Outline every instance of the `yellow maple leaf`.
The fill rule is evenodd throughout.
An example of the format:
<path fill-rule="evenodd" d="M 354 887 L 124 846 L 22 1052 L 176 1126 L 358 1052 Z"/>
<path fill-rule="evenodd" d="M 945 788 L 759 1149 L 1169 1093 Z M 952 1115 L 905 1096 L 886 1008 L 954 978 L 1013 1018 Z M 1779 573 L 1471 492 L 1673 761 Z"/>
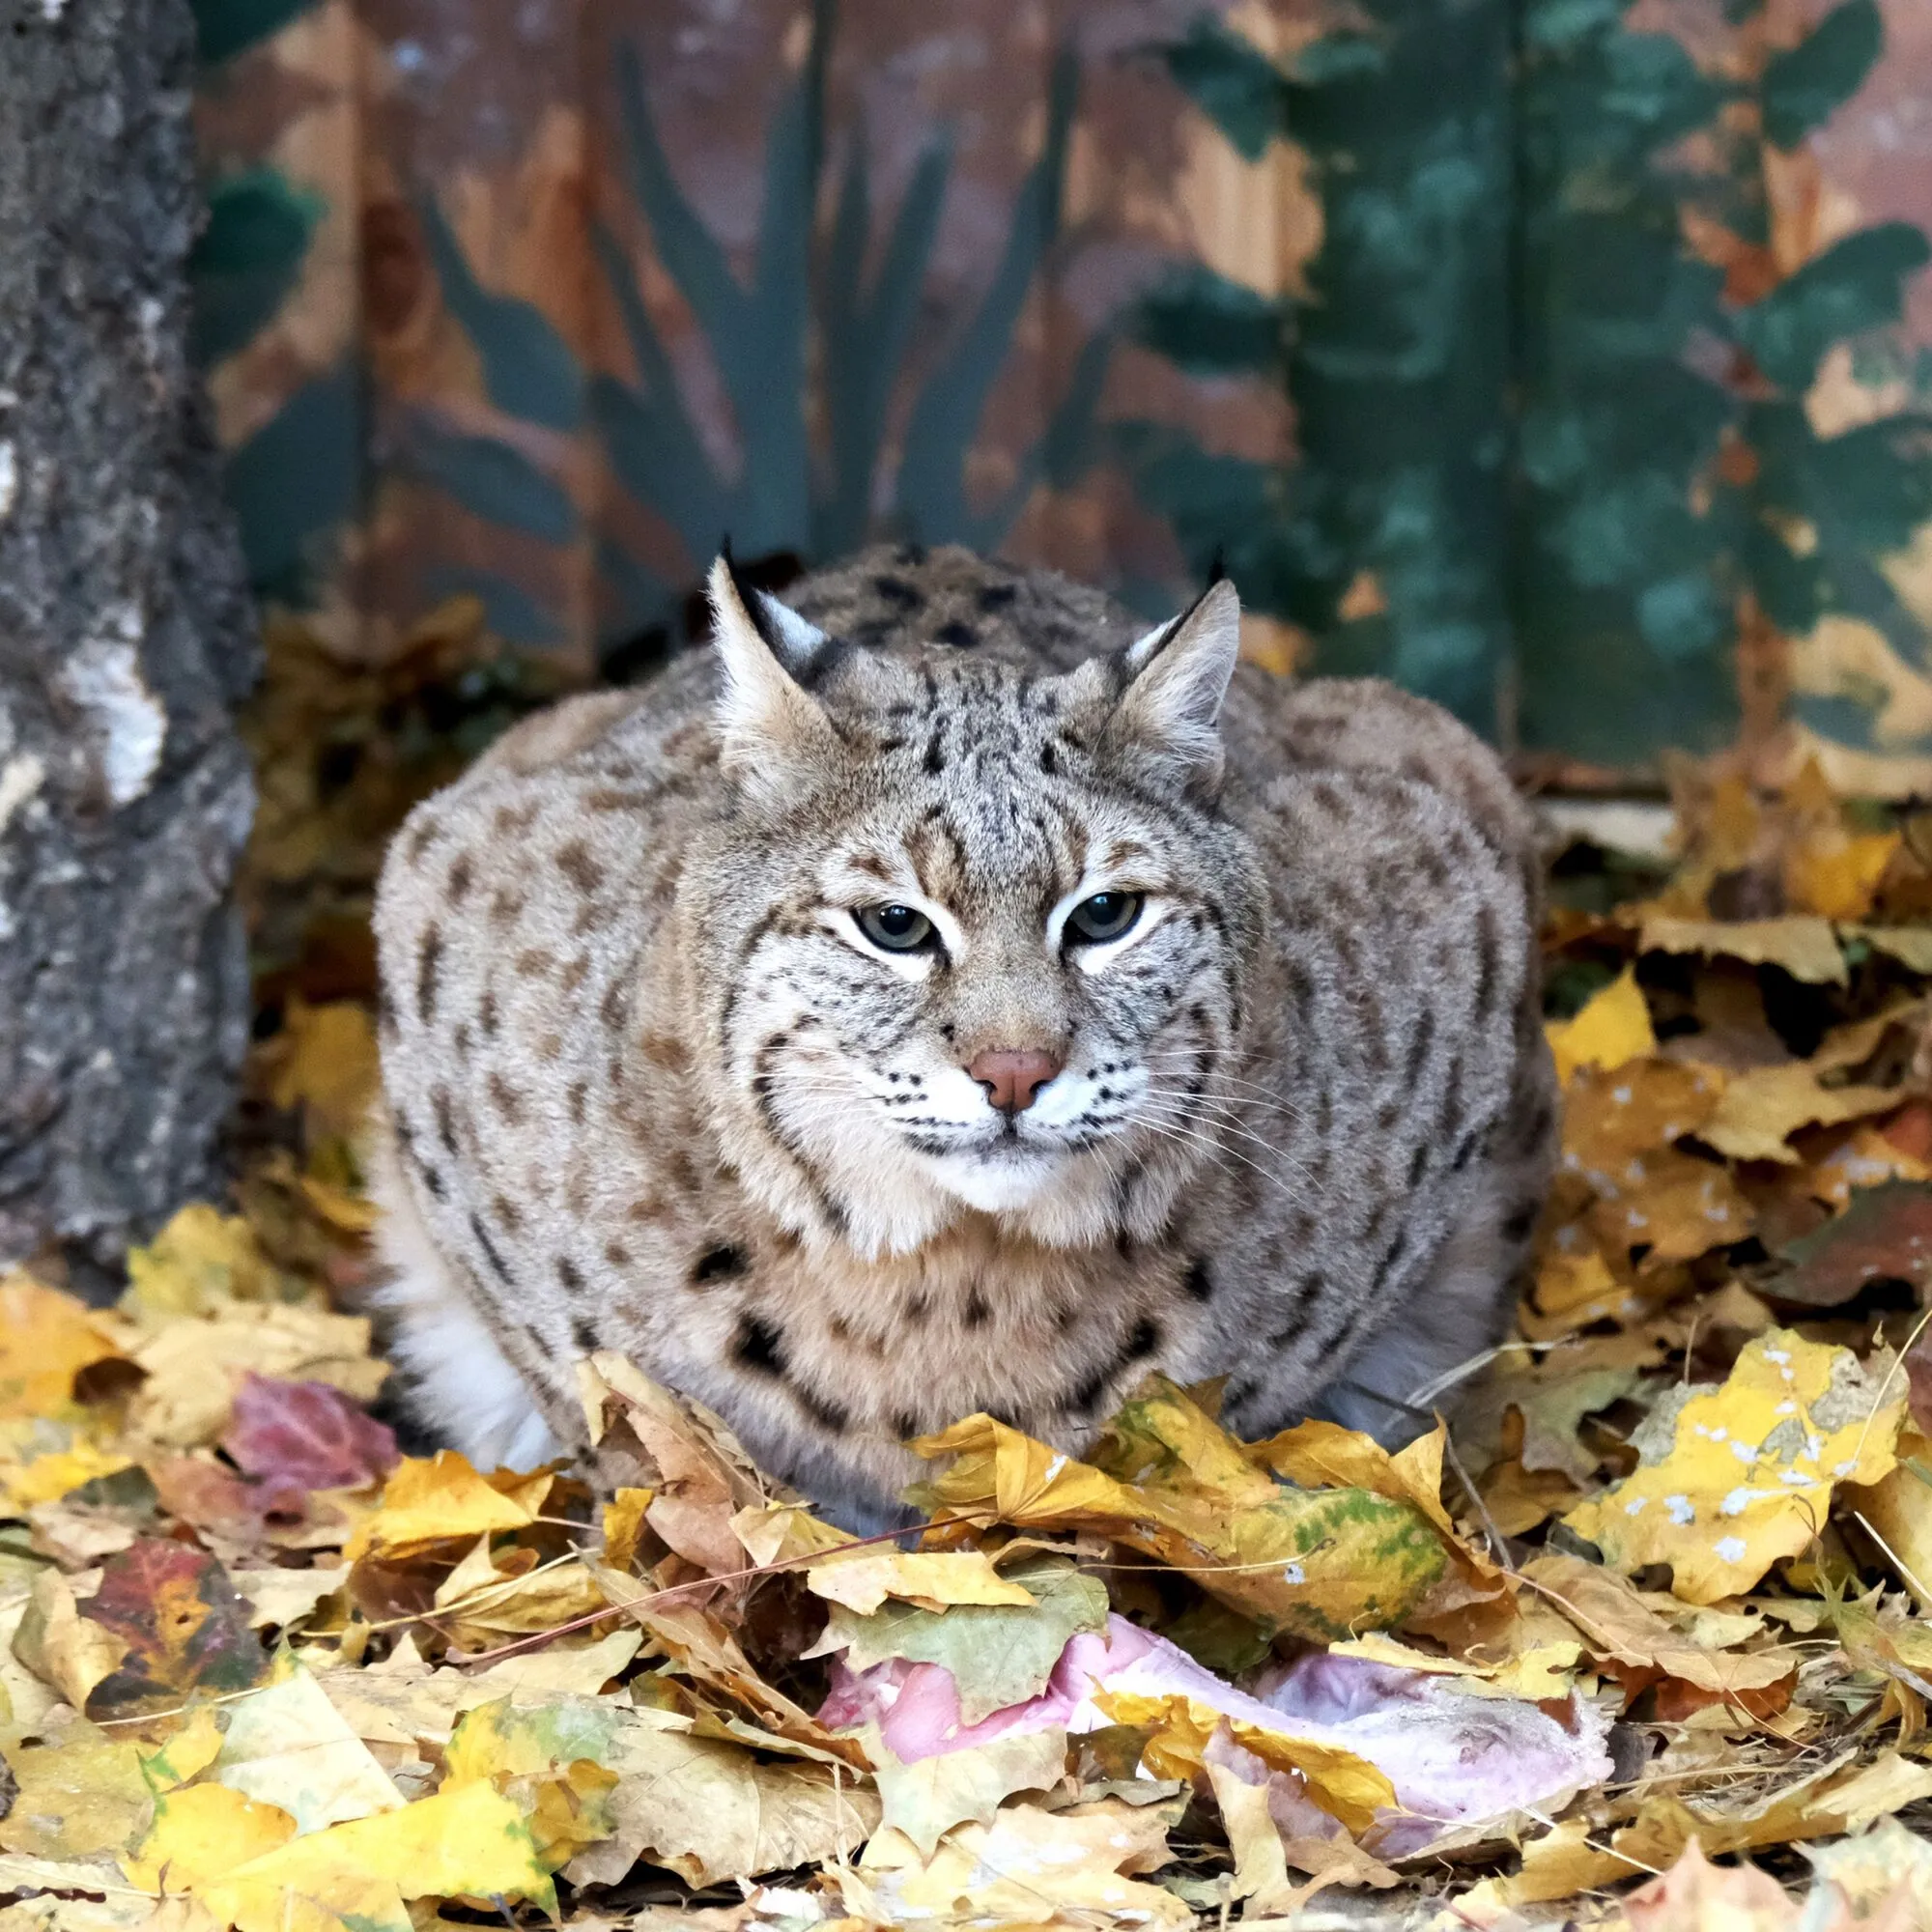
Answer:
<path fill-rule="evenodd" d="M 1573 1073 L 1584 1065 L 1610 1070 L 1656 1051 L 1657 1042 L 1648 1009 L 1633 968 L 1628 966 L 1615 980 L 1593 995 L 1569 1021 L 1550 1024 L 1545 1029 L 1555 1060 L 1559 1083 L 1567 1085 Z"/>
<path fill-rule="evenodd" d="M 443 1449 L 428 1459 L 406 1458 L 388 1478 L 379 1506 L 358 1524 L 343 1553 L 351 1562 L 373 1556 L 391 1561 L 422 1552 L 438 1544 L 524 1528 L 532 1524 L 553 1479 L 547 1474 L 527 1478 L 504 1472 L 485 1478 L 457 1451 Z"/>
<path fill-rule="evenodd" d="M 632 1570 L 647 1525 L 646 1514 L 656 1494 L 653 1488 L 619 1486 L 603 1508 L 604 1560 L 609 1567 L 624 1571 Z"/>
<path fill-rule="evenodd" d="M 1032 1605 L 1036 1600 L 1025 1587 L 999 1575 L 987 1554 L 978 1550 L 913 1552 L 861 1548 L 849 1554 L 838 1553 L 805 1570 L 807 1585 L 816 1595 L 865 1615 L 872 1614 L 890 1597 L 936 1611 L 954 1605 Z"/>
<path fill-rule="evenodd" d="M 270 1099 L 280 1109 L 306 1108 L 322 1133 L 351 1138 L 361 1130 L 378 1089 L 379 1071 L 377 1045 L 369 1010 L 357 1001 L 334 1001 L 313 1006 L 292 994 L 285 1007 L 276 1065 L 270 1085 Z"/>
<path fill-rule="evenodd" d="M 1850 836 L 1835 828 L 1827 836 L 1806 839 L 1785 855 L 1784 877 L 1788 900 L 1833 921 L 1861 921 L 1870 912 L 1879 885 L 1902 839 L 1896 831 Z"/>
<path fill-rule="evenodd" d="M 498 1635 L 539 1633 L 574 1626 L 606 1607 L 606 1598 L 585 1565 L 578 1560 L 539 1564 L 532 1550 L 510 1550 L 501 1564 L 497 1561 L 488 1536 L 482 1536 L 438 1588 L 435 1599 L 439 1624 L 462 1644 L 490 1643 Z"/>
<path fill-rule="evenodd" d="M 150 1245 L 129 1248 L 128 1259 L 129 1285 L 121 1306 L 133 1315 L 155 1318 L 214 1313 L 231 1301 L 274 1301 L 284 1298 L 285 1281 L 264 1253 L 251 1226 L 242 1217 L 224 1215 L 207 1203 L 192 1203 L 177 1211 Z"/>
<path fill-rule="evenodd" d="M 43 1502 L 54 1500 L 86 1484 L 134 1466 L 132 1459 L 99 1439 L 90 1429 L 78 1428 L 70 1435 L 68 1446 L 15 1461 L 10 1452 L 14 1444 L 0 1441 L 0 1498 L 9 1514 L 20 1515 Z"/>
<path fill-rule="evenodd" d="M 1153 1730 L 1143 1751 L 1143 1761 L 1157 1777 L 1192 1778 L 1205 1776 L 1206 1751 L 1224 1724 L 1234 1739 L 1274 1769 L 1300 1775 L 1313 1801 L 1355 1834 L 1367 1829 L 1378 1809 L 1396 1804 L 1394 1786 L 1380 1767 L 1343 1747 L 1226 1716 L 1177 1691 L 1154 1694 L 1094 1688 L 1094 1703 L 1115 1721 Z"/>
<path fill-rule="evenodd" d="M 45 1287 L 22 1272 L 0 1277 L 0 1418 L 43 1416 L 54 1413 L 71 1403 L 74 1375 L 95 1363 L 116 1357 L 120 1351 L 100 1330 L 86 1306 L 73 1297 Z"/>
<path fill-rule="evenodd" d="M 153 1823 L 138 1844 L 121 1861 L 128 1881 L 151 1892 L 185 1890 L 216 1878 L 281 1846 L 295 1835 L 297 1822 L 279 1806 L 251 1800 L 222 1784 L 210 1782 L 165 1793 L 156 1798 Z"/>
<path fill-rule="evenodd" d="M 1090 1462 L 1071 1458 L 982 1413 L 912 1444 L 925 1457 L 953 1460 L 923 1488 L 935 1510 L 978 1520 L 989 1516 L 1017 1526 L 1094 1530 L 1164 1561 L 1270 1630 L 1325 1640 L 1393 1624 L 1409 1614 L 1449 1568 L 1451 1557 L 1434 1519 L 1406 1493 L 1399 1500 L 1357 1487 L 1304 1489 L 1280 1482 L 1174 1384 L 1152 1376 L 1114 1417 Z"/>
<path fill-rule="evenodd" d="M 1600 1548 L 1610 1564 L 1628 1573 L 1658 1562 L 1671 1565 L 1675 1593 L 1691 1603 L 1708 1604 L 1750 1588 L 1777 1559 L 1800 1554 L 1823 1527 L 1836 1483 L 1874 1484 L 1890 1471 L 1906 1401 L 1903 1378 L 1869 1374 L 1849 1350 L 1808 1342 L 1790 1330 L 1773 1329 L 1747 1345 L 1724 1384 L 1694 1385 L 1667 1395 L 1634 1439 L 1642 1459 L 1634 1474 L 1567 1514 L 1564 1524 Z"/>
<path fill-rule="evenodd" d="M 197 1889 L 197 1895 L 214 1916 L 245 1932 L 280 1932 L 282 1901 L 294 1896 L 349 1913 L 365 1910 L 371 1888 L 398 1900 L 460 1897 L 527 1899 L 554 1915 L 555 1904 L 553 1883 L 543 1867 L 523 1810 L 489 1781 L 458 1785 L 393 1810 L 333 1826 L 289 1840 Z"/>

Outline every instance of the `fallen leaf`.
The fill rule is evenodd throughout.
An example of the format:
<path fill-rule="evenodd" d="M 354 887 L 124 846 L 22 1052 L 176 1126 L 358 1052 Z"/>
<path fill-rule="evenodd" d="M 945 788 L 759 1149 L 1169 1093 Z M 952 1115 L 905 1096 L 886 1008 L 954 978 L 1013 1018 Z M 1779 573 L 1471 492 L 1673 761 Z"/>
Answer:
<path fill-rule="evenodd" d="M 1768 920 L 1726 922 L 1650 915 L 1641 923 L 1639 944 L 1643 952 L 1734 957 L 1753 964 L 1776 964 L 1798 980 L 1815 983 L 1845 984 L 1849 975 L 1830 921 L 1822 917 L 1796 916 Z"/>
<path fill-rule="evenodd" d="M 1697 1137 L 1731 1159 L 1797 1163 L 1801 1156 L 1786 1143 L 1802 1127 L 1832 1124 L 1871 1116 L 1894 1106 L 1902 1096 L 1896 1089 L 1872 1086 L 1825 1086 L 1811 1064 L 1794 1063 L 1752 1069 L 1731 1076 L 1715 1114 L 1697 1129 Z"/>
<path fill-rule="evenodd" d="M 1050 1812 L 1022 1803 L 1002 1807 L 990 1826 L 964 1825 L 950 1833 L 930 1860 L 900 1833 L 881 1832 L 867 1846 L 859 1866 L 828 1873 L 852 1918 L 879 1926 L 925 1925 L 938 1921 L 1027 1926 L 1057 1922 L 1118 1923 L 1180 1930 L 1194 1917 L 1184 1901 L 1162 1888 L 1135 1882 L 1132 1875 L 1169 1862 L 1165 1821 L 1156 1813 L 1107 1800 Z"/>
<path fill-rule="evenodd" d="M 1932 1183 L 1897 1179 L 1854 1191 L 1845 1211 L 1813 1234 L 1784 1245 L 1778 1257 L 1790 1265 L 1766 1291 L 1778 1298 L 1814 1307 L 1835 1307 L 1852 1298 L 1872 1279 L 1903 1279 L 1922 1288 L 1932 1276 Z"/>
<path fill-rule="evenodd" d="M 127 1261 L 130 1284 L 121 1306 L 134 1314 L 154 1321 L 223 1313 L 235 1302 L 260 1303 L 285 1300 L 287 1283 L 265 1255 L 250 1224 L 240 1216 L 224 1216 L 208 1204 L 194 1203 L 180 1208 L 148 1247 L 130 1247 Z"/>
<path fill-rule="evenodd" d="M 622 1719 L 617 1709 L 587 1699 L 561 1699 L 535 1709 L 519 1709 L 508 1696 L 471 1709 L 457 1724 L 445 1752 L 445 1790 L 484 1778 L 519 1799 L 528 1819 L 539 1861 L 553 1872 L 588 1848 L 611 1836 L 617 1823 L 611 1794 L 620 1780 L 611 1766 Z"/>
<path fill-rule="evenodd" d="M 289 1380 L 325 1380 L 358 1402 L 373 1399 L 388 1375 L 387 1365 L 369 1355 L 369 1320 L 298 1305 L 237 1303 L 202 1319 L 170 1321 L 156 1327 L 130 1351 L 147 1378 L 130 1405 L 129 1429 L 152 1441 L 183 1449 L 213 1443 L 229 1428 L 236 1387 L 248 1372 Z"/>
<path fill-rule="evenodd" d="M 155 1796 L 144 1773 L 141 1750 L 133 1739 L 117 1738 L 76 1718 L 37 1743 L 9 1742 L 1 1746 L 17 1791 L 0 1826 L 0 1848 L 28 1857 L 63 1860 L 123 1850 L 148 1828 Z"/>
<path fill-rule="evenodd" d="M 99 1588 L 87 1606 L 87 1619 L 126 1646 L 122 1660 L 88 1694 L 90 1716 L 180 1704 L 191 1690 L 233 1691 L 251 1688 L 267 1674 L 270 1662 L 223 1567 L 213 1557 L 179 1543 L 146 1538 L 107 1562 Z"/>
<path fill-rule="evenodd" d="M 130 1882 L 152 1892 L 187 1890 L 278 1848 L 296 1834 L 296 1820 L 273 1805 L 255 1802 L 218 1783 L 174 1790 L 156 1797 L 153 1823 L 138 1844 L 121 1861 Z"/>
<path fill-rule="evenodd" d="M 590 1570 L 581 1561 L 567 1559 L 539 1564 L 530 1550 L 508 1551 L 500 1568 L 486 1536 L 481 1538 L 437 1588 L 434 1600 L 440 1625 L 453 1639 L 466 1646 L 485 1647 L 500 1636 L 581 1627 L 608 1607 L 606 1596 Z"/>
<path fill-rule="evenodd" d="M 619 1777 L 611 1797 L 614 1826 L 609 1839 L 579 1854 L 563 1871 L 573 1884 L 613 1884 L 644 1856 L 700 1886 L 849 1857 L 878 1827 L 879 1800 L 834 1768 L 811 1765 L 767 1766 L 737 1746 L 693 1737 L 650 1723 L 653 1713 L 625 1713 L 607 1766 Z"/>
<path fill-rule="evenodd" d="M 1805 1341 L 1790 1330 L 1775 1329 L 1747 1344 L 1726 1382 L 1684 1387 L 1655 1410 L 1636 1439 L 1641 1459 L 1635 1473 L 1570 1512 L 1563 1522 L 1627 1573 L 1657 1561 L 1671 1564 L 1675 1592 L 1691 1603 L 1711 1603 L 1752 1587 L 1776 1559 L 1801 1553 L 1824 1525 L 1834 1483 L 1874 1483 L 1890 1470 L 1905 1400 L 1902 1387 L 1888 1396 L 1850 1351 Z"/>
<path fill-rule="evenodd" d="M 1324 1639 L 1399 1623 L 1449 1568 L 1449 1556 L 1433 1521 L 1411 1502 L 1388 1500 L 1360 1490 L 1307 1491 L 1278 1483 L 1176 1387 L 1156 1378 L 1117 1415 L 1099 1453 L 1146 1478 L 1132 1481 L 1040 1443 L 986 1415 L 976 1416 L 912 1445 L 927 1459 L 953 1459 L 923 1491 L 937 1511 L 1029 1527 L 1094 1530 L 1162 1560 L 1262 1624 L 1266 1632 Z"/>
<path fill-rule="evenodd" d="M 380 1082 L 377 1044 L 368 1008 L 355 1001 L 333 1001 L 314 1006 L 293 994 L 285 1004 L 270 1094 L 274 1106 L 284 1109 L 303 1108 L 309 1112 L 311 1132 L 350 1139 L 361 1132 Z"/>
<path fill-rule="evenodd" d="M 1583 1065 L 1609 1071 L 1656 1051 L 1657 1042 L 1646 1002 L 1636 982 L 1634 967 L 1628 967 L 1613 980 L 1591 997 L 1569 1021 L 1548 1025 L 1546 1030 L 1555 1062 L 1559 1085 L 1567 1085 L 1572 1075 Z"/>
<path fill-rule="evenodd" d="M 867 1745 L 882 1807 L 881 1825 L 896 1830 L 929 1858 L 944 1833 L 968 1820 L 990 1826 L 1001 1804 L 1016 1793 L 1046 1790 L 1058 1783 L 1065 1771 L 1066 1734 L 1048 1726 L 1037 1730 L 1009 1733 L 980 1745 L 936 1754 L 908 1763 L 900 1762 L 883 1744 Z"/>
<path fill-rule="evenodd" d="M 71 1400 L 74 1376 L 84 1369 L 117 1356 L 120 1350 L 100 1332 L 83 1302 L 44 1287 L 21 1272 L 0 1275 L 0 1418 L 53 1414 Z"/>
<path fill-rule="evenodd" d="M 349 1565 L 298 1569 L 276 1567 L 257 1569 L 230 1567 L 231 1580 L 248 1607 L 248 1623 L 251 1629 L 290 1630 L 305 1622 L 325 1600 L 342 1589 L 349 1577 Z"/>
<path fill-rule="evenodd" d="M 77 1712 L 84 1709 L 97 1687 L 115 1673 L 131 1647 L 127 1637 L 81 1614 L 67 1577 L 50 1569 L 35 1578 L 31 1600 L 13 1639 L 13 1654 L 41 1679 L 55 1688 Z"/>
<path fill-rule="evenodd" d="M 220 1445 L 244 1473 L 269 1483 L 287 1482 L 305 1490 L 356 1488 L 382 1479 L 396 1465 L 398 1455 L 394 1434 L 328 1382 L 273 1380 L 250 1372 L 234 1391 L 230 1424 Z"/>
<path fill-rule="evenodd" d="M 308 1899 L 347 1917 L 366 1911 L 372 1889 L 379 1902 L 398 1901 L 387 1922 L 409 1925 L 399 1902 L 421 1898 L 477 1897 L 530 1901 L 543 1911 L 554 1914 L 554 1889 L 541 1864 L 527 1823 L 518 1806 L 487 1781 L 459 1786 L 379 1815 L 347 1822 L 302 1835 L 236 1867 L 197 1891 L 212 1915 L 244 1932 L 281 1932 L 286 1900 Z"/>
<path fill-rule="evenodd" d="M 834 1608 L 821 1638 L 807 1655 L 843 1652 L 846 1666 L 856 1672 L 895 1658 L 943 1666 L 953 1680 L 962 1722 L 975 1725 L 997 1710 L 1019 1704 L 1042 1693 L 1071 1635 L 1105 1629 L 1109 1605 L 1104 1585 L 1063 1558 L 1039 1555 L 1015 1564 L 1006 1573 L 1028 1591 L 1031 1601 L 1025 1605 L 960 1606 L 941 1613 L 911 1605 L 893 1605 L 864 1617 L 843 1606 Z"/>
<path fill-rule="evenodd" d="M 838 1553 L 805 1570 L 807 1585 L 816 1596 L 867 1616 L 891 1597 L 935 1612 L 951 1605 L 1032 1605 L 1035 1600 L 1022 1584 L 996 1572 L 988 1555 L 977 1550 L 926 1552 L 861 1549 L 849 1554 Z"/>
<path fill-rule="evenodd" d="M 768 1490 L 730 1433 L 714 1413 L 652 1381 L 620 1354 L 601 1350 L 579 1365 L 580 1391 L 601 1476 L 607 1488 L 646 1488 L 654 1492 L 643 1516 L 670 1549 L 713 1576 L 729 1576 L 743 1569 L 743 1547 L 731 1525 L 735 1513 L 769 1502 Z"/>
<path fill-rule="evenodd" d="M 387 1481 L 379 1507 L 359 1523 L 343 1552 L 351 1562 L 371 1558 L 401 1560 L 442 1545 L 525 1528 L 532 1524 L 552 1480 L 548 1477 L 483 1476 L 454 1450 L 440 1450 L 431 1459 L 404 1459 Z"/>
<path fill-rule="evenodd" d="M 1718 1867 L 1710 1863 L 1693 1838 L 1670 1869 L 1630 1894 L 1623 1907 L 1634 1932 L 1785 1932 L 1796 1923 L 1796 1906 L 1777 1880 L 1747 1865 Z"/>
<path fill-rule="evenodd" d="M 300 1833 L 396 1808 L 403 1802 L 393 1782 L 329 1699 L 322 1686 L 298 1658 L 285 1651 L 276 1658 L 270 1677 L 259 1690 L 226 1703 L 225 1729 L 212 1775 L 216 1783 L 287 1813 Z"/>
<path fill-rule="evenodd" d="M 1801 1660 L 1796 1653 L 1777 1647 L 1749 1652 L 1721 1649 L 1681 1633 L 1625 1578 L 1614 1572 L 1560 1553 L 1548 1553 L 1525 1564 L 1523 1574 L 1573 1623 L 1595 1659 L 1613 1667 L 1628 1690 L 1666 1677 L 1746 1709 L 1761 1709 L 1764 1693 L 1791 1684 Z"/>

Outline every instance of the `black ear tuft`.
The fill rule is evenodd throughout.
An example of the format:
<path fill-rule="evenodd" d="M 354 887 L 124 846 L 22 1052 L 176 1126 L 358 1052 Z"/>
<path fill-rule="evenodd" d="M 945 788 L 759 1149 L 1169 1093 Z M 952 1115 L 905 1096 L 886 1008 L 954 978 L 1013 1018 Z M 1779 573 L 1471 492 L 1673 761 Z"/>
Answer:
<path fill-rule="evenodd" d="M 1210 588 L 1215 584 L 1228 579 L 1230 574 L 1227 569 L 1225 544 L 1217 542 L 1211 554 L 1206 587 Z"/>

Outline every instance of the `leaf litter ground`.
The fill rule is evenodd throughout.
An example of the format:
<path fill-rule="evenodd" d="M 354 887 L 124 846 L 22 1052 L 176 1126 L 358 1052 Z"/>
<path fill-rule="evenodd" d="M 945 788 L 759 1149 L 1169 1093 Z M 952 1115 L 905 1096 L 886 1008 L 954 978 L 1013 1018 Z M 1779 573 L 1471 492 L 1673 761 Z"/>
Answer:
<path fill-rule="evenodd" d="M 1079 1458 L 978 1415 L 926 1439 L 919 1534 L 855 1542 L 753 1467 L 719 1421 L 609 1354 L 582 1369 L 593 1465 L 507 1472 L 399 1447 L 363 1304 L 370 1266 L 354 1133 L 374 1079 L 360 917 L 377 826 L 440 769 L 354 760 L 327 798 L 299 763 L 302 656 L 287 639 L 257 732 L 269 796 L 253 871 L 266 990 L 236 1202 L 191 1206 L 129 1261 L 126 1293 L 92 1308 L 50 1266 L 0 1284 L 0 1927 L 389 1932 L 460 1924 L 624 1926 L 676 1912 L 710 1927 L 1270 1923 L 1504 1927 L 1572 1921 L 1647 1932 L 1932 1932 L 1932 821 L 1866 822 L 1806 775 L 1769 797 L 1710 767 L 1679 781 L 1679 860 L 1656 876 L 1574 849 L 1557 861 L 1548 943 L 1552 1039 L 1566 1086 L 1563 1157 L 1515 1334 L 1452 1385 L 1415 1394 L 1421 1435 L 1399 1454 L 1325 1423 L 1243 1444 L 1217 1426 L 1216 1390 L 1148 1381 Z M 406 665 L 329 713 L 331 743 L 388 744 L 422 706 Z M 456 620 L 418 640 L 418 682 L 443 676 Z"/>

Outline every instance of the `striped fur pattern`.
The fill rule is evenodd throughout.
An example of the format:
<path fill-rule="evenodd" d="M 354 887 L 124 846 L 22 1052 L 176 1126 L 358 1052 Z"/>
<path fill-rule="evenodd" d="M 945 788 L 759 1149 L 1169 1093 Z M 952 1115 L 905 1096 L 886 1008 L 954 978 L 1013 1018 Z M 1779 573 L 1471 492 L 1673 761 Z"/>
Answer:
<path fill-rule="evenodd" d="M 919 1465 L 905 1440 L 980 1408 L 1073 1451 L 1146 1372 L 1226 1379 L 1226 1419 L 1250 1435 L 1317 1411 L 1391 1437 L 1411 1430 L 1410 1394 L 1500 1334 L 1549 1174 L 1553 1082 L 1538 1021 L 1532 824 L 1491 753 L 1439 710 L 1373 681 L 1288 684 L 1236 662 L 1238 609 L 1226 583 L 1155 633 L 1059 576 L 907 547 L 809 578 L 782 606 L 714 573 L 718 643 L 637 691 L 577 698 L 528 722 L 412 817 L 389 853 L 379 900 L 385 1111 L 376 1148 L 397 1353 L 432 1424 L 484 1464 L 581 1447 L 575 1361 L 609 1347 L 722 1412 L 763 1463 L 854 1523 L 884 1521 Z M 986 1049 L 1038 1049 L 1065 1064 L 1023 1113 L 1001 1114 L 965 1067 Z M 1139 895 L 1138 921 L 1108 944 L 1075 944 L 1068 910 L 1102 891 Z M 923 952 L 882 952 L 856 915 L 880 903 L 915 907 L 933 928 Z"/>

